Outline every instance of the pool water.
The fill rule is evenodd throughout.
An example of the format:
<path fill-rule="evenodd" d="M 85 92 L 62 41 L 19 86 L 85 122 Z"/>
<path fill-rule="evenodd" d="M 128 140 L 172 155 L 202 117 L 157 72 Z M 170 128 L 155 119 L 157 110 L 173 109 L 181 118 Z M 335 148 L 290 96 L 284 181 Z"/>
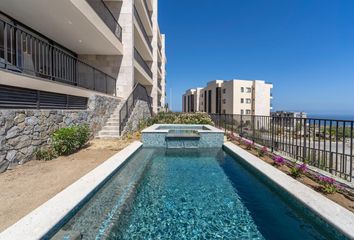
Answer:
<path fill-rule="evenodd" d="M 81 233 L 85 239 L 337 239 L 343 239 L 341 235 L 336 233 L 332 228 L 308 216 L 306 209 L 300 207 L 277 190 L 241 164 L 241 160 L 230 156 L 221 149 L 180 149 L 176 150 L 168 149 L 149 149 L 145 148 L 136 153 L 125 166 L 116 173 L 97 193 L 86 205 L 71 218 L 61 230 L 70 235 Z"/>

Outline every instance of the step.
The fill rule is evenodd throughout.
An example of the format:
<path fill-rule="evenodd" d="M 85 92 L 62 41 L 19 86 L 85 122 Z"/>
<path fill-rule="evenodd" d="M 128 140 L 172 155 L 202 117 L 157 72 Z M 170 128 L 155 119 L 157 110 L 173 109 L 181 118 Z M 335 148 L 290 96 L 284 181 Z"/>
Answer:
<path fill-rule="evenodd" d="M 114 120 L 112 120 L 108 119 L 107 123 L 120 123 L 120 121 Z"/>
<path fill-rule="evenodd" d="M 118 136 L 114 135 L 115 136 L 109 135 L 99 135 L 95 137 L 98 139 L 119 139 L 122 137 Z"/>
<path fill-rule="evenodd" d="M 99 136 L 102 135 L 118 135 L 119 137 L 120 132 L 117 130 L 101 130 L 101 132 L 100 130 L 98 134 Z"/>
<path fill-rule="evenodd" d="M 111 117 L 107 120 L 110 121 L 118 121 L 119 123 L 120 119 L 115 117 Z"/>
<path fill-rule="evenodd" d="M 119 127 L 120 125 L 121 124 L 117 121 L 108 121 L 106 124 L 106 126 L 114 126 Z"/>
<path fill-rule="evenodd" d="M 115 131 L 119 131 L 119 126 L 113 126 L 107 125 L 103 127 L 102 130 L 103 131 L 113 131 L 111 130 Z"/>

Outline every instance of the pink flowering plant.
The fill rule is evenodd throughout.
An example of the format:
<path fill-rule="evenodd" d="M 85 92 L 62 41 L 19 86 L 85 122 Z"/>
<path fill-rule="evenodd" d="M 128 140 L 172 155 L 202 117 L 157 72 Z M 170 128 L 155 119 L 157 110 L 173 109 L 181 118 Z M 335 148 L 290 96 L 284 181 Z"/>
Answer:
<path fill-rule="evenodd" d="M 254 144 L 253 143 L 253 142 L 247 139 L 242 139 L 242 142 L 245 147 L 246 145 L 246 149 L 248 150 L 251 150 Z"/>
<path fill-rule="evenodd" d="M 276 156 L 272 159 L 274 160 L 274 165 L 278 167 L 285 165 L 286 162 L 284 158 L 280 156 Z"/>
<path fill-rule="evenodd" d="M 262 157 L 266 155 L 268 151 L 267 147 L 265 147 L 261 148 L 259 151 L 258 149 L 258 153 L 259 157 Z"/>
<path fill-rule="evenodd" d="M 294 164 L 296 165 L 290 168 L 290 172 L 291 176 L 295 177 L 293 178 L 297 178 L 299 177 L 303 174 L 304 174 L 308 171 L 308 167 L 306 163 L 303 163 L 299 165 L 298 164 Z"/>
<path fill-rule="evenodd" d="M 338 187 L 338 185 L 336 183 L 335 179 L 333 179 L 333 178 L 321 175 L 318 175 L 317 178 L 318 182 L 322 185 L 322 191 L 326 194 L 332 194 L 337 191 Z"/>
<path fill-rule="evenodd" d="M 228 133 L 227 135 L 227 139 L 230 141 L 235 141 L 236 139 L 236 138 L 232 133 Z"/>

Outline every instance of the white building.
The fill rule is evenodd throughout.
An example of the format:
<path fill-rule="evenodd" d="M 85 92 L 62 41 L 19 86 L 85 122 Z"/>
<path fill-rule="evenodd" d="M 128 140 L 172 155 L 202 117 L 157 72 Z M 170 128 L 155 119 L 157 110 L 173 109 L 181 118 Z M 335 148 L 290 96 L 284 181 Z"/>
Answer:
<path fill-rule="evenodd" d="M 130 95 L 135 85 L 139 83 L 146 88 L 148 93 L 152 98 L 152 106 L 155 113 L 165 105 L 165 36 L 160 33 L 158 22 L 158 0 L 25 0 L 1 0 L 0 5 L 0 85 L 5 86 L 17 87 L 86 98 L 96 94 L 114 96 L 124 100 Z M 10 107 L 12 103 L 3 103 Z"/>
<path fill-rule="evenodd" d="M 51 135 L 56 129 L 77 124 L 89 124 L 92 134 L 101 138 L 118 138 L 126 132 L 135 130 L 140 121 L 163 109 L 165 102 L 166 90 L 165 66 L 166 62 L 165 49 L 165 35 L 161 34 L 158 23 L 158 0 L 0 0 L 0 172 L 33 158 L 34 151 L 46 145 Z"/>
<path fill-rule="evenodd" d="M 254 115 L 269 116 L 272 108 L 271 103 L 272 96 L 271 91 L 273 84 L 260 80 L 232 80 L 228 81 L 220 80 L 216 80 L 209 82 L 205 88 L 191 89 L 187 90 L 183 97 L 183 112 L 203 112 L 212 113 L 235 114 Z"/>

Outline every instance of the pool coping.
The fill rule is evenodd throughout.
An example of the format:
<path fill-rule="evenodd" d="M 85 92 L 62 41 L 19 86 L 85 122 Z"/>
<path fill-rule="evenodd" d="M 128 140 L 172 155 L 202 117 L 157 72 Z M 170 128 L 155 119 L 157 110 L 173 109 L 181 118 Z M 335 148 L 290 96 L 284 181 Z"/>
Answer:
<path fill-rule="evenodd" d="M 311 210 L 329 224 L 335 228 L 347 237 L 354 240 L 354 214 L 345 208 L 336 203 L 317 192 L 270 165 L 266 163 L 262 160 L 234 144 L 230 142 L 225 142 L 223 146 L 230 151 L 238 156 L 255 169 L 259 171 L 277 185 L 286 191 Z"/>
<path fill-rule="evenodd" d="M 159 127 L 164 126 L 169 126 L 171 125 L 175 127 L 182 126 L 189 126 L 204 127 L 208 128 L 208 130 L 198 129 L 194 129 L 199 133 L 224 133 L 224 131 L 217 128 L 211 125 L 205 124 L 155 124 L 143 130 L 142 133 L 168 133 L 169 131 L 169 129 L 158 129 Z"/>
<path fill-rule="evenodd" d="M 143 145 L 140 141 L 135 141 L 122 150 L 117 153 L 97 167 L 88 173 L 43 204 L 22 218 L 14 224 L 0 233 L 0 240 L 6 240 L 19 239 L 23 240 L 30 239 L 40 239 L 44 237 L 54 228 L 74 209 L 87 197 L 118 168 Z"/>

